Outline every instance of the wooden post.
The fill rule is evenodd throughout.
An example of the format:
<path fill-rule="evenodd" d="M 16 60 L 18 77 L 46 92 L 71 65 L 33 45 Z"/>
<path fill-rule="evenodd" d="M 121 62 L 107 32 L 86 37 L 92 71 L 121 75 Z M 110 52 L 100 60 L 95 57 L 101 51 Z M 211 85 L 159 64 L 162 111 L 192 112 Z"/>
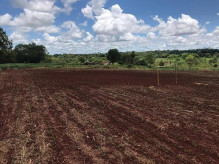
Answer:
<path fill-rule="evenodd" d="M 178 79 L 177 74 L 178 73 L 177 70 L 177 62 L 175 65 L 175 75 L 176 85 L 178 83 Z"/>
<path fill-rule="evenodd" d="M 159 88 L 160 82 L 159 71 L 158 64 L 157 65 L 157 84 Z"/>

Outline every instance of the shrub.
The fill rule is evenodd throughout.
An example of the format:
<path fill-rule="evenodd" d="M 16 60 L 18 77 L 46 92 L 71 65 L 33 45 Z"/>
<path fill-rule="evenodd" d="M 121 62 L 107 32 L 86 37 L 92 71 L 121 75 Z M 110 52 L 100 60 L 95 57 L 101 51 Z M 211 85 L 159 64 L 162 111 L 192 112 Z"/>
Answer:
<path fill-rule="evenodd" d="M 119 61 L 120 58 L 120 54 L 118 50 L 116 49 L 110 49 L 107 54 L 107 59 L 114 64 L 114 63 Z"/>
<path fill-rule="evenodd" d="M 165 64 L 162 60 L 159 62 L 159 66 L 164 66 Z"/>
<path fill-rule="evenodd" d="M 127 68 L 132 68 L 133 66 L 134 65 L 131 64 L 127 65 Z"/>

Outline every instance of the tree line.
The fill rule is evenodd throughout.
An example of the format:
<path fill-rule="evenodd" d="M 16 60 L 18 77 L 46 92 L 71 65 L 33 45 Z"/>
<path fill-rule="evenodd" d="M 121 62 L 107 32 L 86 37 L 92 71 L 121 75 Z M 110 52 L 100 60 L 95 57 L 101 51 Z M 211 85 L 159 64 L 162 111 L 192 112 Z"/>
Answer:
<path fill-rule="evenodd" d="M 46 56 L 48 53 L 46 49 L 43 45 L 36 45 L 35 43 L 25 44 L 17 44 L 13 50 L 13 44 L 11 40 L 10 41 L 5 31 L 0 27 L 0 63 L 39 63 L 45 60 Z"/>
<path fill-rule="evenodd" d="M 38 63 L 42 62 L 49 63 L 65 64 L 67 63 L 79 65 L 95 65 L 102 64 L 108 62 L 112 64 L 116 63 L 122 65 L 127 65 L 128 67 L 132 67 L 132 65 L 136 65 L 145 66 L 151 68 L 154 66 L 156 59 L 164 59 L 158 62 L 159 66 L 165 66 L 166 58 L 170 63 L 176 63 L 180 64 L 182 60 L 190 67 L 191 67 L 199 62 L 202 57 L 202 62 L 208 62 L 211 66 L 217 67 L 217 60 L 219 56 L 219 49 L 212 49 L 208 48 L 204 49 L 186 50 L 171 50 L 159 51 L 133 52 L 135 51 L 129 52 L 120 52 L 116 49 L 110 49 L 107 53 L 89 54 L 61 54 L 49 55 L 44 45 L 37 45 L 34 43 L 24 44 L 20 44 L 16 45 L 14 49 L 12 42 L 8 37 L 5 31 L 0 27 L 0 63 Z M 205 59 L 210 58 L 207 60 Z"/>

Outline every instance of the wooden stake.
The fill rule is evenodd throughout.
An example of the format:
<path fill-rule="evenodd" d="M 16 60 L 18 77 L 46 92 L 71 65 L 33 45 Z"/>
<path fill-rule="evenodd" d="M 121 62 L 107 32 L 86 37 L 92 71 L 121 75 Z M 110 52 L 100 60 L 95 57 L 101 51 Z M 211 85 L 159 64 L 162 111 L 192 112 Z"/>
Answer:
<path fill-rule="evenodd" d="M 157 66 L 157 84 L 159 88 L 160 83 L 159 72 L 158 63 Z"/>
<path fill-rule="evenodd" d="M 177 70 L 177 64 L 175 64 L 175 75 L 176 85 L 178 83 Z"/>

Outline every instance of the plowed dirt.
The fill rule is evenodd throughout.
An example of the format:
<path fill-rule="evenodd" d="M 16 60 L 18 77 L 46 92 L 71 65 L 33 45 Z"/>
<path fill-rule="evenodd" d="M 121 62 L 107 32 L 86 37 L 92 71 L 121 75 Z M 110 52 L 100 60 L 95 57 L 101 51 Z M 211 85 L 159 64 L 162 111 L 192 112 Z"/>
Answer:
<path fill-rule="evenodd" d="M 60 164 L 64 163 L 69 164 L 86 163 L 109 164 L 165 163 L 206 163 L 219 164 L 219 72 L 186 72 L 178 74 L 178 84 L 175 84 L 175 75 L 171 72 L 160 72 L 160 87 L 156 87 L 156 72 L 142 71 L 127 71 L 71 70 L 72 71 L 41 69 L 24 69 L 22 70 L 8 70 L 0 74 L 0 163 L 37 163 L 42 164 L 47 163 Z"/>

